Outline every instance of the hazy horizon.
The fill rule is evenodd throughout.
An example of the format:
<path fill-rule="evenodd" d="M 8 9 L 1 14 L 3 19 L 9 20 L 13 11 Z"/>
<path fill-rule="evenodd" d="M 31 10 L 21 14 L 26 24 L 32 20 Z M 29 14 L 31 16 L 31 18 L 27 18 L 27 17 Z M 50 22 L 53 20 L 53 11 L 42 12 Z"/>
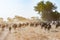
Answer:
<path fill-rule="evenodd" d="M 24 17 L 29 18 L 33 16 L 39 17 L 39 15 L 37 14 L 38 13 L 34 11 L 34 6 L 37 5 L 38 2 L 42 0 L 0 0 L 0 17 L 1 17 L 5 19 L 8 17 L 14 17 L 16 15 Z M 58 8 L 57 10 L 60 12 L 60 9 L 59 4 L 60 0 L 56 1 L 58 0 L 48 0 L 50 1 L 54 3 L 55 3 Z M 44 1 L 45 1 L 46 0 L 44 0 Z"/>

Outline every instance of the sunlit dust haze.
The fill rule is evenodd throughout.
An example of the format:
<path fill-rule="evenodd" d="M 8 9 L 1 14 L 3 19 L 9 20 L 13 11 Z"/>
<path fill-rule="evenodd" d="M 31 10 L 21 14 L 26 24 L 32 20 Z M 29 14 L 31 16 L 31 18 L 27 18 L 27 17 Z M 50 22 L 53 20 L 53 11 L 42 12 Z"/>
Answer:
<path fill-rule="evenodd" d="M 22 16 L 28 18 L 32 17 L 33 16 L 39 17 L 39 13 L 38 15 L 37 12 L 34 11 L 34 6 L 37 5 L 38 2 L 42 0 L 0 0 L 0 17 L 4 18 L 5 19 L 8 17 L 14 17 L 16 15 Z M 59 8 L 56 10 L 60 11 L 60 9 L 59 5 L 60 3 L 59 4 L 60 1 L 60 0 L 56 1 L 58 0 L 48 0 L 54 3 L 56 3 L 56 6 Z M 44 0 L 44 1 L 45 1 L 46 0 Z"/>

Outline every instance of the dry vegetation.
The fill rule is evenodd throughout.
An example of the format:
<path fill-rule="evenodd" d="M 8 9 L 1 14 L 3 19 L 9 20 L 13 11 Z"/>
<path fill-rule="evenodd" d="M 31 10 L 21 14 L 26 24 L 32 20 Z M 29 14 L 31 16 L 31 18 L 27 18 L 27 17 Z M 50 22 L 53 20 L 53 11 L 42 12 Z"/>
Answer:
<path fill-rule="evenodd" d="M 14 31 L 16 32 L 13 32 L 9 33 L 5 39 L 6 40 L 60 40 L 60 32 L 52 32 L 51 30 L 49 31 L 42 29 L 38 26 L 39 27 L 27 27 L 21 28 L 17 30 Z"/>
<path fill-rule="evenodd" d="M 4 29 L 4 31 L 1 31 L 1 29 L 0 29 L 0 40 L 60 40 L 60 28 L 58 28 L 56 29 L 54 28 L 56 26 L 52 25 L 52 28 L 48 31 L 48 30 L 46 30 L 43 28 L 43 29 L 41 29 L 40 25 L 36 27 L 33 26 L 31 27 L 31 26 L 25 26 L 25 27 L 21 27 L 21 28 L 14 29 L 12 28 L 12 30 L 10 31 L 6 28 Z M 20 19 L 18 19 L 17 21 L 15 19 L 17 18 L 15 17 L 14 20 L 13 19 L 8 19 L 9 20 L 8 23 L 11 22 L 11 20 L 15 22 L 16 21 L 16 22 L 19 21 Z M 3 22 L 2 19 L 0 19 L 2 23 Z M 20 18 L 18 17 L 18 18 Z M 31 21 L 31 22 L 33 22 Z M 24 19 L 24 18 L 23 18 Z M 14 20 L 15 20 L 15 21 Z M 24 21 L 25 21 L 25 20 Z M 29 21 L 30 22 L 30 21 Z"/>

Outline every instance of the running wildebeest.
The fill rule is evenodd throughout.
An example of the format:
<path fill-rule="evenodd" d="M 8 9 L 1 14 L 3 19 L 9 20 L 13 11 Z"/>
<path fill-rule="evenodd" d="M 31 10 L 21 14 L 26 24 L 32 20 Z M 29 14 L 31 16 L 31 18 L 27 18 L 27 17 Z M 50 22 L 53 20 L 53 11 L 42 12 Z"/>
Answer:
<path fill-rule="evenodd" d="M 30 23 L 30 26 L 34 26 L 34 23 Z"/>
<path fill-rule="evenodd" d="M 43 27 L 46 31 L 46 29 L 50 30 L 51 28 L 51 27 L 50 23 L 43 22 L 40 24 L 42 29 Z"/>
<path fill-rule="evenodd" d="M 2 31 L 4 31 L 5 25 L 6 24 L 2 24 Z"/>
<path fill-rule="evenodd" d="M 41 24 L 41 28 L 45 27 L 46 29 L 47 23 L 42 22 Z"/>
<path fill-rule="evenodd" d="M 27 26 L 30 24 L 27 22 L 26 25 Z"/>
<path fill-rule="evenodd" d="M 21 23 L 19 23 L 19 27 L 21 27 Z"/>
<path fill-rule="evenodd" d="M 15 30 L 17 28 L 17 24 L 13 24 L 12 26 Z"/>
<path fill-rule="evenodd" d="M 56 27 L 57 29 L 60 25 L 60 22 L 57 22 Z"/>
<path fill-rule="evenodd" d="M 36 27 L 41 24 L 38 23 L 35 23 L 35 27 Z"/>
<path fill-rule="evenodd" d="M 47 29 L 50 30 L 51 28 L 50 22 L 48 25 L 47 23 Z"/>

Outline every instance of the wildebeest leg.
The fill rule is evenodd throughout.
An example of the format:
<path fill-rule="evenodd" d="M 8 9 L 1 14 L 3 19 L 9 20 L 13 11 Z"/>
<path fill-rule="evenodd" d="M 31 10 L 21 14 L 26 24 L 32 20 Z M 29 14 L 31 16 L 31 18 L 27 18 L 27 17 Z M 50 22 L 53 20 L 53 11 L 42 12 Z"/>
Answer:
<path fill-rule="evenodd" d="M 21 24 L 19 24 L 19 27 L 21 27 Z"/>
<path fill-rule="evenodd" d="M 27 27 L 29 24 L 30 23 L 26 23 Z"/>
<path fill-rule="evenodd" d="M 9 31 L 11 32 L 11 27 L 9 27 Z"/>
<path fill-rule="evenodd" d="M 45 30 L 47 29 L 47 25 L 44 26 Z"/>
<path fill-rule="evenodd" d="M 51 29 L 51 25 L 48 25 L 47 29 L 50 30 Z"/>
<path fill-rule="evenodd" d="M 60 25 L 57 24 L 56 27 L 57 29 Z"/>
<path fill-rule="evenodd" d="M 38 24 L 35 24 L 35 26 L 36 28 Z"/>
<path fill-rule="evenodd" d="M 2 31 L 4 31 L 5 25 L 2 25 Z"/>

